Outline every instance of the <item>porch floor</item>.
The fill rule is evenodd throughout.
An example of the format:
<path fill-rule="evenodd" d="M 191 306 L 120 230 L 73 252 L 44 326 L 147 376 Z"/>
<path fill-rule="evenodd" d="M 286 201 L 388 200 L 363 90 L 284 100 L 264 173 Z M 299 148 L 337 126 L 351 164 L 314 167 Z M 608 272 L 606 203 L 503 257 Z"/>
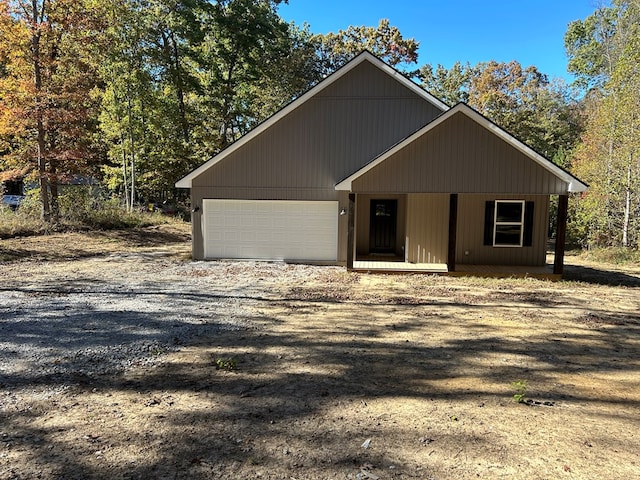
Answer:
<path fill-rule="evenodd" d="M 392 273 L 430 273 L 454 276 L 504 277 L 509 277 L 522 278 L 526 277 L 553 280 L 557 280 L 561 279 L 561 275 L 553 274 L 553 264 L 547 264 L 543 266 L 507 266 L 485 265 L 457 265 L 455 272 L 449 272 L 446 264 L 430 263 L 412 263 L 400 261 L 384 261 L 367 259 L 353 261 L 353 271 L 367 272 Z"/>
<path fill-rule="evenodd" d="M 378 271 L 383 272 L 420 272 L 443 273 L 447 273 L 447 264 L 425 263 L 412 263 L 400 261 L 359 260 L 353 262 L 353 271 L 369 271 L 374 272 Z"/>

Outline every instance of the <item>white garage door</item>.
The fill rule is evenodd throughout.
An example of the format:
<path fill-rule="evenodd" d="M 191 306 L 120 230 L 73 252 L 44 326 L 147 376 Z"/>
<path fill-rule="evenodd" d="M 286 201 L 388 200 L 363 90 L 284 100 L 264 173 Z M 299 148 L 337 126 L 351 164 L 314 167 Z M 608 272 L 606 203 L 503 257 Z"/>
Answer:
<path fill-rule="evenodd" d="M 216 200 L 204 199 L 203 205 L 204 258 L 266 259 L 271 260 L 302 260 L 333 261 L 337 260 L 338 216 L 338 202 L 329 201 Z"/>

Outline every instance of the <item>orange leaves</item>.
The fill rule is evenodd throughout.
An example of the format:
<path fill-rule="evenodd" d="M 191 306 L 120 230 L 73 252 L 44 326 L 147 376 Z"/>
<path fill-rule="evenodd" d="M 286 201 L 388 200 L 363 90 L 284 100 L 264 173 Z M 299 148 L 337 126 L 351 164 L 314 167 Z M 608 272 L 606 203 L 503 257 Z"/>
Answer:
<path fill-rule="evenodd" d="M 97 18 L 87 7 L 88 2 L 75 0 L 38 0 L 34 2 L 0 0 L 0 100 L 0 141 L 3 147 L 2 164 L 35 168 L 38 157 L 43 160 L 38 163 L 42 175 L 53 180 L 57 174 L 74 173 L 84 170 L 89 159 L 96 157 L 92 150 L 92 139 L 97 123 L 99 99 L 92 93 L 97 83 L 96 59 L 92 58 L 91 38 L 99 35 L 99 30 L 92 27 L 91 22 Z"/>

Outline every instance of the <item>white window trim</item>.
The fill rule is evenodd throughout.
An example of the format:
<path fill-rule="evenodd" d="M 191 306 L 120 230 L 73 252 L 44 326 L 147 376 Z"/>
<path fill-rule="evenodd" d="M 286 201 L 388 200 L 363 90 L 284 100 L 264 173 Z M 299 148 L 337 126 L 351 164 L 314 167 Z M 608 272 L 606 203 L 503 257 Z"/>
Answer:
<path fill-rule="evenodd" d="M 523 247 L 524 232 L 525 200 L 495 200 L 494 210 L 493 243 L 493 247 L 515 248 L 519 248 Z M 520 222 L 497 222 L 498 208 L 498 203 L 521 203 L 521 215 Z M 496 234 L 498 225 L 516 225 L 520 226 L 520 233 L 519 244 L 496 244 Z"/>

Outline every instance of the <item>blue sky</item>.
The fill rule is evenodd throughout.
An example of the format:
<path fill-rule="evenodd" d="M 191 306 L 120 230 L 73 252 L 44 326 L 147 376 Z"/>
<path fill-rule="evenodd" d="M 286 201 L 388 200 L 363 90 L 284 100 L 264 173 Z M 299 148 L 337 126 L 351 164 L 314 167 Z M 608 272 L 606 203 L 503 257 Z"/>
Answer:
<path fill-rule="evenodd" d="M 399 28 L 405 38 L 413 37 L 420 43 L 418 64 L 441 64 L 448 68 L 457 60 L 473 64 L 490 60 L 505 61 L 516 60 L 525 66 L 536 65 L 541 72 L 553 77 L 561 77 L 571 82 L 571 77 L 566 71 L 567 58 L 564 51 L 563 38 L 569 22 L 589 16 L 596 8 L 596 0 L 353 0 L 289 0 L 289 4 L 280 6 L 279 12 L 282 18 L 300 25 L 306 22 L 313 33 L 335 32 L 351 25 L 376 26 L 381 18 L 389 18 L 391 25 Z"/>

